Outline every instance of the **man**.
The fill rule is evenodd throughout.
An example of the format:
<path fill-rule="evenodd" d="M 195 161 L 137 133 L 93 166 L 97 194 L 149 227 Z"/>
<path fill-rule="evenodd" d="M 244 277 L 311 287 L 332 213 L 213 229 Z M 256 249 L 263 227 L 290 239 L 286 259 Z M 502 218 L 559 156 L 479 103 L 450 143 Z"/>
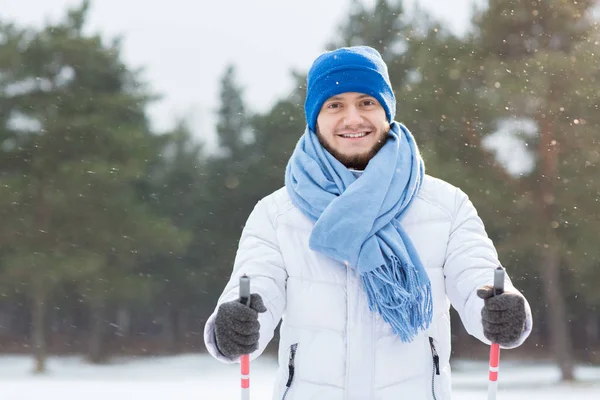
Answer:
<path fill-rule="evenodd" d="M 472 203 L 460 189 L 425 174 L 423 162 L 412 134 L 394 119 L 396 102 L 384 61 L 375 49 L 361 46 L 328 51 L 315 60 L 308 74 L 305 107 L 307 126 L 286 167 L 285 187 L 258 201 L 243 230 L 231 278 L 205 328 L 205 342 L 210 354 L 222 362 L 235 363 L 243 353 L 254 359 L 262 354 L 281 318 L 279 361 L 273 399 L 302 400 L 374 399 L 387 400 L 450 399 L 450 304 L 457 310 L 467 331 L 484 343 L 497 342 L 504 348 L 514 348 L 523 343 L 531 331 L 532 319 L 528 303 L 507 277 L 504 294 L 493 296 L 490 285 L 499 262 L 497 254 Z M 238 281 L 243 274 L 250 276 L 252 293 L 250 307 L 239 302 Z"/>

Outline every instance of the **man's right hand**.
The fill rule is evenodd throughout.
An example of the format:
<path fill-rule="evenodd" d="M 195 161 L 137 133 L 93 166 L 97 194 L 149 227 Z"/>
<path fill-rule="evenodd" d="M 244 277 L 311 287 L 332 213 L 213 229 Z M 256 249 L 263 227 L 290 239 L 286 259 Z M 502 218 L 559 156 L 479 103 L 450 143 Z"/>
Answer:
<path fill-rule="evenodd" d="M 258 313 L 266 312 L 266 308 L 260 295 L 251 293 L 250 306 L 243 304 L 238 300 L 236 300 L 221 304 L 218 309 L 214 324 L 214 330 L 217 348 L 222 355 L 229 358 L 236 358 L 242 355 L 249 354 L 258 349 L 260 324 L 258 320 Z"/>

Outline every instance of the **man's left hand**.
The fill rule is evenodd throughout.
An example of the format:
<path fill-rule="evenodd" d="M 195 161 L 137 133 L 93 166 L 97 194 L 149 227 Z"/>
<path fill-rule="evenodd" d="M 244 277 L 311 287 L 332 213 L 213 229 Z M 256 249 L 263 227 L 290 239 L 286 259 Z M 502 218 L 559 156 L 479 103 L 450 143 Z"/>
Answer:
<path fill-rule="evenodd" d="M 493 287 L 490 285 L 485 285 L 477 290 L 477 295 L 484 300 L 485 304 L 481 312 L 484 335 L 487 339 L 502 346 L 509 347 L 517 342 L 524 330 L 526 321 L 525 303 L 524 298 L 520 293 L 510 292 L 505 292 L 499 295 L 493 295 Z"/>

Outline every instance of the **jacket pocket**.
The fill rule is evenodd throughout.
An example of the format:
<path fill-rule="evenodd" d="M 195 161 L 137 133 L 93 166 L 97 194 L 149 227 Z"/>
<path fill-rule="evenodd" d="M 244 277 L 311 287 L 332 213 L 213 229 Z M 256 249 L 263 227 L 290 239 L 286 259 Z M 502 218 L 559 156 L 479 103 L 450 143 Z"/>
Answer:
<path fill-rule="evenodd" d="M 439 356 L 435 345 L 433 337 L 429 337 L 429 341 L 431 349 L 432 359 L 432 368 L 431 391 L 433 400 L 437 400 L 435 388 L 436 379 L 436 375 L 439 376 L 440 374 L 439 360 Z"/>
<path fill-rule="evenodd" d="M 288 366 L 288 379 L 285 386 L 285 390 L 283 394 L 282 400 L 285 400 L 288 393 L 291 387 L 293 381 L 295 370 L 295 359 L 298 343 L 295 343 L 290 346 Z"/>

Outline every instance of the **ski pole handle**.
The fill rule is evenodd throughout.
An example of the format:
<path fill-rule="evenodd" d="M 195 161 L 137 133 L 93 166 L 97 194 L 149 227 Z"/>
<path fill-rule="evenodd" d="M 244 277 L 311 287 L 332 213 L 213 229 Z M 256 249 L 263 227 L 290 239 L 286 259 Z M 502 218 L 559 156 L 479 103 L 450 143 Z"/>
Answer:
<path fill-rule="evenodd" d="M 241 400 L 249 400 L 250 398 L 249 392 L 250 388 L 250 362 L 249 355 L 248 354 L 244 355 L 241 355 L 240 360 L 241 368 L 240 366 L 241 378 Z M 240 279 L 239 288 L 240 286 L 239 298 L 240 302 L 250 307 L 250 278 L 244 274 Z"/>
<path fill-rule="evenodd" d="M 240 290 L 239 295 L 240 299 L 241 300 L 239 301 L 248 306 L 250 306 L 250 278 L 246 275 L 244 275 L 240 277 L 240 284 L 239 282 Z"/>
<path fill-rule="evenodd" d="M 504 269 L 500 266 L 498 266 L 494 272 L 494 282 L 493 286 L 494 290 L 494 295 L 499 295 L 503 293 L 504 291 L 504 280 L 505 274 Z"/>
<path fill-rule="evenodd" d="M 488 400 L 496 400 L 498 384 L 499 361 L 500 357 L 500 346 L 496 343 L 492 343 L 490 349 L 489 374 Z M 502 294 L 504 291 L 504 286 L 505 270 L 499 265 L 494 272 L 493 296 Z"/>

